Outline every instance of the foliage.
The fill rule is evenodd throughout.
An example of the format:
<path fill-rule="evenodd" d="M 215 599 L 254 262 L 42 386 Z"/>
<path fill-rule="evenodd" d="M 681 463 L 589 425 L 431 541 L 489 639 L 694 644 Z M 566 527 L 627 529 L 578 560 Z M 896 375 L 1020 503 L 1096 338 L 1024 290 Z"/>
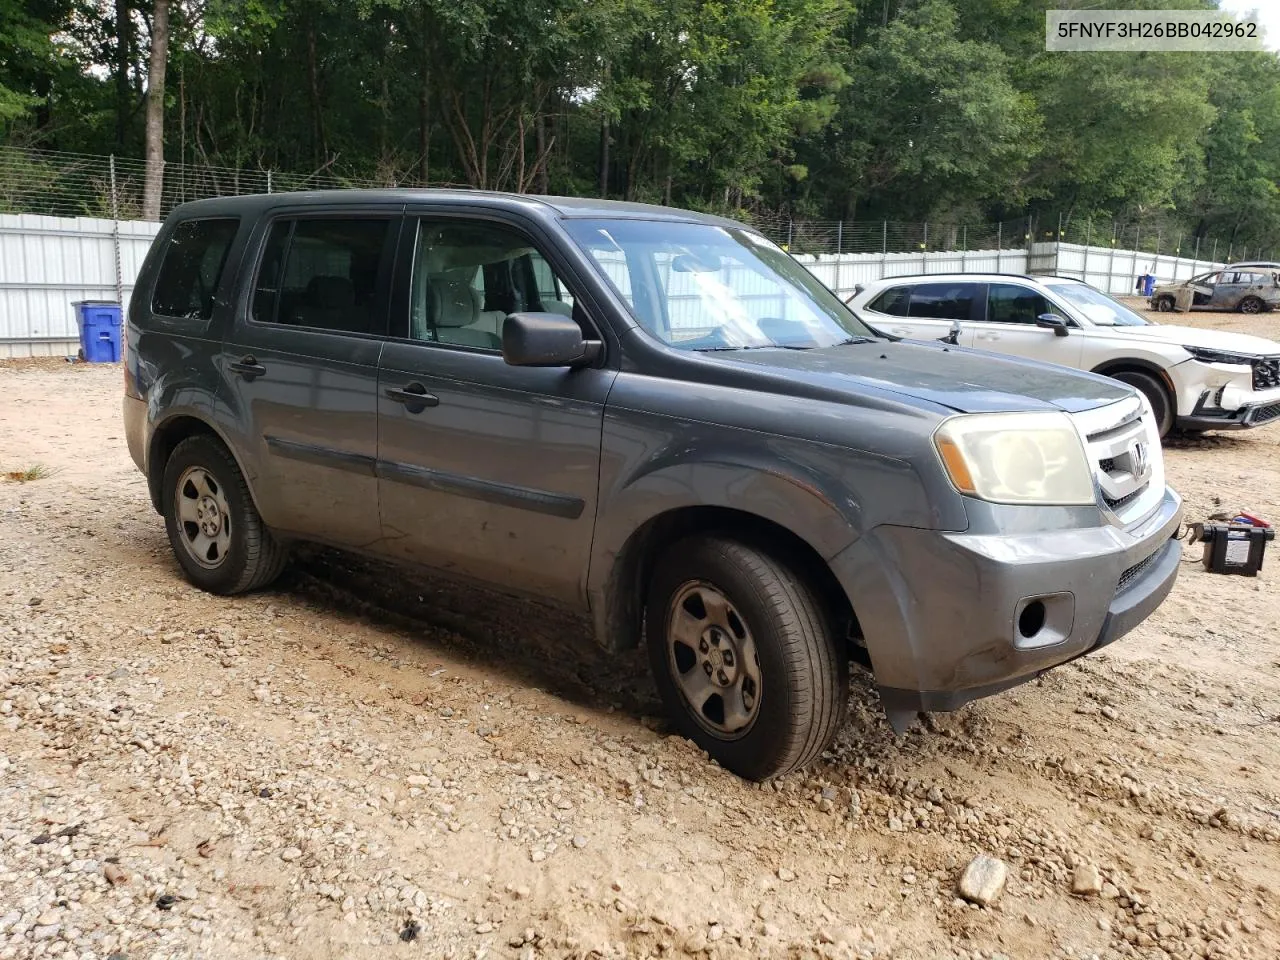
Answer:
<path fill-rule="evenodd" d="M 1051 54 L 1044 51 L 1044 12 L 1054 0 L 174 0 L 165 121 L 168 160 L 276 172 L 281 184 L 316 175 L 395 184 L 454 183 L 508 190 L 614 196 L 744 214 L 907 220 L 1001 219 L 1029 212 L 1071 220 L 1157 218 L 1191 234 L 1221 233 L 1242 244 L 1271 245 L 1280 239 L 1280 59 L 1271 54 Z M 151 0 L 0 0 L 0 140 L 70 151 L 141 156 Z M 1209 7 L 1214 0 L 1116 0 L 1115 7 Z"/>

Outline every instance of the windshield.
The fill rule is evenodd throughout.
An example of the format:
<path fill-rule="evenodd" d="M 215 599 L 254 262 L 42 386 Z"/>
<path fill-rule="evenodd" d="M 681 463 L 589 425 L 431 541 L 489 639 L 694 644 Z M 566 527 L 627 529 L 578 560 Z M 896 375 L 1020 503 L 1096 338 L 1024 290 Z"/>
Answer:
<path fill-rule="evenodd" d="M 1136 326 L 1153 325 L 1152 322 L 1112 298 L 1090 286 L 1080 283 L 1065 283 L 1063 284 L 1045 284 L 1048 290 L 1068 301 L 1081 313 L 1097 326 Z"/>
<path fill-rule="evenodd" d="M 799 349 L 828 346 L 876 336 L 806 269 L 772 243 L 749 231 L 710 224 L 638 220 L 569 220 L 563 222 L 568 232 L 591 255 L 644 328 L 671 346 L 692 350 L 717 350 L 774 347 Z"/>

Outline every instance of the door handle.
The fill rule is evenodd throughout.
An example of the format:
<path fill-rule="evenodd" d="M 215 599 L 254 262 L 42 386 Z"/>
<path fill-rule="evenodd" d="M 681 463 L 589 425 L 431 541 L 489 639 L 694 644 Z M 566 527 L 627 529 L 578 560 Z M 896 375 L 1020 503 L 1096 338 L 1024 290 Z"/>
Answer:
<path fill-rule="evenodd" d="M 257 362 L 251 354 L 238 361 L 233 361 L 228 365 L 230 370 L 241 375 L 247 381 L 251 381 L 257 377 L 265 375 L 267 371 L 265 367 Z"/>
<path fill-rule="evenodd" d="M 386 396 L 393 401 L 404 404 L 407 411 L 411 413 L 417 413 L 428 407 L 437 407 L 440 401 L 437 397 L 426 392 L 426 388 L 420 383 L 415 381 L 402 387 L 392 387 L 385 389 Z"/>

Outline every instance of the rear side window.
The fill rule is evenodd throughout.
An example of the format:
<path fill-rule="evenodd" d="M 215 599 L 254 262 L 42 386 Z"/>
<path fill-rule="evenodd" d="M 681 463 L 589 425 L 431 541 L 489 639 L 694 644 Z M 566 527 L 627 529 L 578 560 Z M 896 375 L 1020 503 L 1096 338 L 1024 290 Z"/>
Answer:
<path fill-rule="evenodd" d="M 909 300 L 909 288 L 903 287 L 894 287 L 885 291 L 877 297 L 868 305 L 870 309 L 885 314 L 896 316 L 907 316 Z"/>
<path fill-rule="evenodd" d="M 214 298 L 231 244 L 239 227 L 239 218 L 187 220 L 178 225 L 167 243 L 152 296 L 151 309 L 154 315 L 191 320 L 208 321 L 212 315 Z"/>
<path fill-rule="evenodd" d="M 342 332 L 374 334 L 384 332 L 386 285 L 382 280 L 387 270 L 392 219 L 334 219 L 277 220 L 272 226 L 257 277 L 251 309 L 253 320 Z"/>
<path fill-rule="evenodd" d="M 910 288 L 910 298 L 909 317 L 968 321 L 970 317 L 975 285 L 971 283 L 927 283 L 916 285 Z"/>

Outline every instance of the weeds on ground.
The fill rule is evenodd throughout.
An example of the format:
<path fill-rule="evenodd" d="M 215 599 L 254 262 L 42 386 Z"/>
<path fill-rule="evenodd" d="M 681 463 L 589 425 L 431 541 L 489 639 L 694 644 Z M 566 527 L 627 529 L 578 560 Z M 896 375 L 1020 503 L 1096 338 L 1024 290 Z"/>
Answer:
<path fill-rule="evenodd" d="M 5 471 L 0 474 L 7 482 L 25 483 L 49 478 L 55 474 L 56 470 L 40 463 L 36 463 L 24 469 L 19 470 Z"/>

